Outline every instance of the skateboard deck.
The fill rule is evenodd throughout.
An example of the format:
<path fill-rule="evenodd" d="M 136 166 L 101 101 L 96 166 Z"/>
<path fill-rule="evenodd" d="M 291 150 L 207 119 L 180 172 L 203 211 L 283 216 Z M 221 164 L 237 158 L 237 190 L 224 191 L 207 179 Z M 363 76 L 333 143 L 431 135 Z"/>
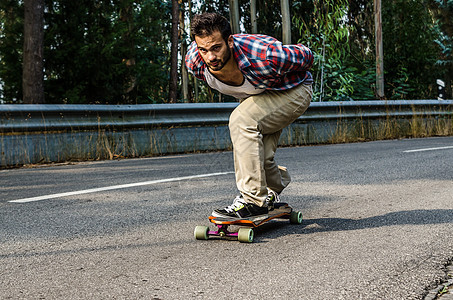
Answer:
<path fill-rule="evenodd" d="M 253 242 L 254 234 L 253 228 L 258 227 L 274 219 L 289 219 L 290 223 L 294 224 L 298 224 L 302 223 L 302 214 L 293 210 L 287 203 L 276 203 L 273 208 L 267 214 L 253 217 L 240 219 L 236 218 L 220 217 L 209 216 L 209 220 L 216 225 L 217 229 L 215 230 L 210 230 L 208 226 L 198 226 L 195 228 L 194 235 L 197 240 L 206 240 L 212 237 L 217 237 L 235 239 L 239 240 L 241 242 L 246 242 L 250 243 Z M 232 225 L 241 226 L 238 231 L 234 231 L 230 230 L 229 226 L 234 226 Z"/>

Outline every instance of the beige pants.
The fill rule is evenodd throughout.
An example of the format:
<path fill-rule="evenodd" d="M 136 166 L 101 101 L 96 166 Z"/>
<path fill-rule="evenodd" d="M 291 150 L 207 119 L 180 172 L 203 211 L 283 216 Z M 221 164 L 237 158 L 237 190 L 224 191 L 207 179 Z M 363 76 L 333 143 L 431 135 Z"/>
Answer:
<path fill-rule="evenodd" d="M 232 112 L 229 122 L 230 133 L 233 146 L 234 164 L 237 187 L 247 202 L 251 202 L 260 206 L 264 205 L 268 193 L 267 188 L 279 193 L 290 183 L 291 179 L 285 167 L 278 166 L 274 161 L 274 157 L 282 129 L 289 125 L 305 112 L 311 102 L 312 94 L 312 86 L 302 84 L 294 88 L 284 91 L 267 91 L 261 94 L 247 98 Z"/>

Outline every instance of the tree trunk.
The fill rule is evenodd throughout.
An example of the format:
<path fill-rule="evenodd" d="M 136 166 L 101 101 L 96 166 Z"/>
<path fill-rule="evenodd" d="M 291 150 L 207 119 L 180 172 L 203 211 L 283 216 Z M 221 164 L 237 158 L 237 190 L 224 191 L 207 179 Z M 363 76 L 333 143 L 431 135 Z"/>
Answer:
<path fill-rule="evenodd" d="M 291 22 L 290 11 L 289 0 L 281 0 L 281 4 L 282 22 L 282 40 L 283 44 L 291 44 Z"/>
<path fill-rule="evenodd" d="M 45 102 L 43 82 L 44 81 L 43 64 L 43 55 L 44 33 L 43 22 L 44 24 L 44 0 L 24 0 L 24 35 L 23 58 L 23 72 L 22 76 L 23 80 L 22 86 L 23 90 L 23 102 L 29 104 L 39 104 Z"/>
<path fill-rule="evenodd" d="M 192 98 L 192 102 L 198 102 L 199 100 L 199 90 L 198 81 L 194 76 L 190 75 L 189 76 L 191 84 L 193 81 L 193 92 L 191 98 Z M 193 5 L 193 1 L 188 1 L 189 20 L 190 23 L 193 18 L 193 13 L 192 9 Z M 189 23 L 189 29 L 191 26 L 190 25 Z M 191 35 L 191 33 L 188 34 Z"/>
<path fill-rule="evenodd" d="M 136 64 L 135 55 L 136 57 L 135 49 L 135 45 L 133 37 L 134 25 L 134 13 L 133 9 L 132 2 L 128 1 L 124 1 L 121 3 L 120 16 L 120 20 L 125 23 L 127 27 L 127 31 L 123 34 L 122 38 L 125 46 L 125 57 L 123 57 L 123 62 L 127 70 L 124 79 L 124 84 L 122 93 L 123 95 L 123 103 L 133 104 L 136 103 L 136 77 L 134 73 L 134 69 Z"/>
<path fill-rule="evenodd" d="M 178 0 L 172 0 L 172 21 L 171 44 L 171 61 L 170 76 L 169 99 L 169 103 L 176 103 L 177 99 L 178 77 L 178 50 L 179 16 L 179 7 Z"/>
<path fill-rule="evenodd" d="M 445 82 L 445 92 L 444 99 L 449 99 L 449 100 L 453 99 L 452 82 L 453 84 L 453 65 L 450 63 L 451 64 L 446 66 L 447 70 L 444 77 L 443 78 Z"/>
<path fill-rule="evenodd" d="M 230 23 L 233 35 L 234 34 L 240 33 L 240 29 L 239 18 L 240 20 L 239 11 L 239 5 L 238 0 L 229 0 Z"/>
<path fill-rule="evenodd" d="M 251 22 L 251 33 L 254 34 L 258 33 L 257 24 L 257 15 L 256 4 L 256 0 L 251 0 L 250 3 Z"/>
<path fill-rule="evenodd" d="M 182 89 L 182 93 L 184 102 L 189 102 L 189 86 L 188 71 L 185 65 L 185 56 L 187 51 L 187 47 L 185 37 L 185 33 L 184 10 L 184 2 L 183 0 L 179 0 L 180 11 L 179 20 L 180 20 L 179 25 L 180 23 L 179 34 L 181 43 L 181 47 L 180 51 L 181 55 L 181 73 Z"/>
<path fill-rule="evenodd" d="M 376 94 L 377 98 L 381 100 L 385 99 L 384 88 L 384 58 L 383 49 L 382 26 L 382 22 L 381 11 L 382 13 L 381 4 L 381 0 L 374 0 L 375 25 L 375 30 L 376 52 Z"/>

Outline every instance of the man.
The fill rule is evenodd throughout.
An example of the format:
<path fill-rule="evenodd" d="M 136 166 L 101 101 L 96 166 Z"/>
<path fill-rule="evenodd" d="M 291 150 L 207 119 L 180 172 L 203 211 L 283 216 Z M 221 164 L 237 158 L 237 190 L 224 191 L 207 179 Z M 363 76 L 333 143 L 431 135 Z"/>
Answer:
<path fill-rule="evenodd" d="M 313 62 L 313 56 L 310 50 L 302 45 L 285 45 L 273 38 L 265 35 L 231 34 L 230 23 L 223 17 L 213 12 L 194 16 L 192 21 L 191 32 L 193 40 L 185 59 L 187 68 L 195 77 L 204 81 L 211 87 L 224 94 L 234 96 L 242 101 L 232 113 L 229 120 L 229 126 L 233 149 L 236 183 L 240 193 L 234 200 L 232 205 L 213 211 L 212 216 L 219 216 L 245 218 L 267 214 L 282 191 L 290 183 L 290 177 L 286 168 L 276 165 L 274 157 L 281 131 L 306 111 L 312 98 L 312 77 L 309 70 Z"/>

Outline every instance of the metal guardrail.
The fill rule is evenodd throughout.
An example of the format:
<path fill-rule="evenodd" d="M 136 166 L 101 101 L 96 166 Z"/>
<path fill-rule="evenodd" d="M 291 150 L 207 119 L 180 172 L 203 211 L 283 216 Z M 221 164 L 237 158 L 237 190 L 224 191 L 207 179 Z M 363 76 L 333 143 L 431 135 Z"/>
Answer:
<path fill-rule="evenodd" d="M 231 149 L 228 127 L 229 116 L 238 103 L 205 103 L 199 104 L 114 105 L 0 105 L 0 167 L 4 167 L 41 162 L 58 162 L 72 160 L 103 159 L 118 157 L 133 157 L 198 151 Z M 345 132 L 345 128 L 354 128 L 356 122 L 360 122 L 371 128 L 377 128 L 389 118 L 405 124 L 402 128 L 415 120 L 447 120 L 451 122 L 453 111 L 453 100 L 414 100 L 412 101 L 364 101 L 312 103 L 306 112 L 288 128 L 283 131 L 280 141 L 281 145 L 296 145 L 332 142 L 332 138 L 338 131 Z"/>
<path fill-rule="evenodd" d="M 90 130 L 95 129 L 146 128 L 158 126 L 180 126 L 224 124 L 228 119 L 229 114 L 238 105 L 234 103 L 222 103 L 220 104 L 162 104 L 140 105 L 0 105 L 0 132 L 15 132 L 61 130 Z"/>
<path fill-rule="evenodd" d="M 109 129 L 148 128 L 159 126 L 163 127 L 178 126 L 201 126 L 227 124 L 229 116 L 238 103 L 204 103 L 202 104 L 162 104 L 140 105 L 0 105 L 0 133 L 13 132 L 41 132 L 45 131 Z M 411 101 L 361 101 L 339 102 L 313 102 L 305 114 L 300 117 L 298 121 L 312 121 L 333 119 L 362 118 L 380 118 L 388 116 L 399 117 L 433 115 L 451 115 L 453 108 L 453 100 L 413 100 Z"/>

